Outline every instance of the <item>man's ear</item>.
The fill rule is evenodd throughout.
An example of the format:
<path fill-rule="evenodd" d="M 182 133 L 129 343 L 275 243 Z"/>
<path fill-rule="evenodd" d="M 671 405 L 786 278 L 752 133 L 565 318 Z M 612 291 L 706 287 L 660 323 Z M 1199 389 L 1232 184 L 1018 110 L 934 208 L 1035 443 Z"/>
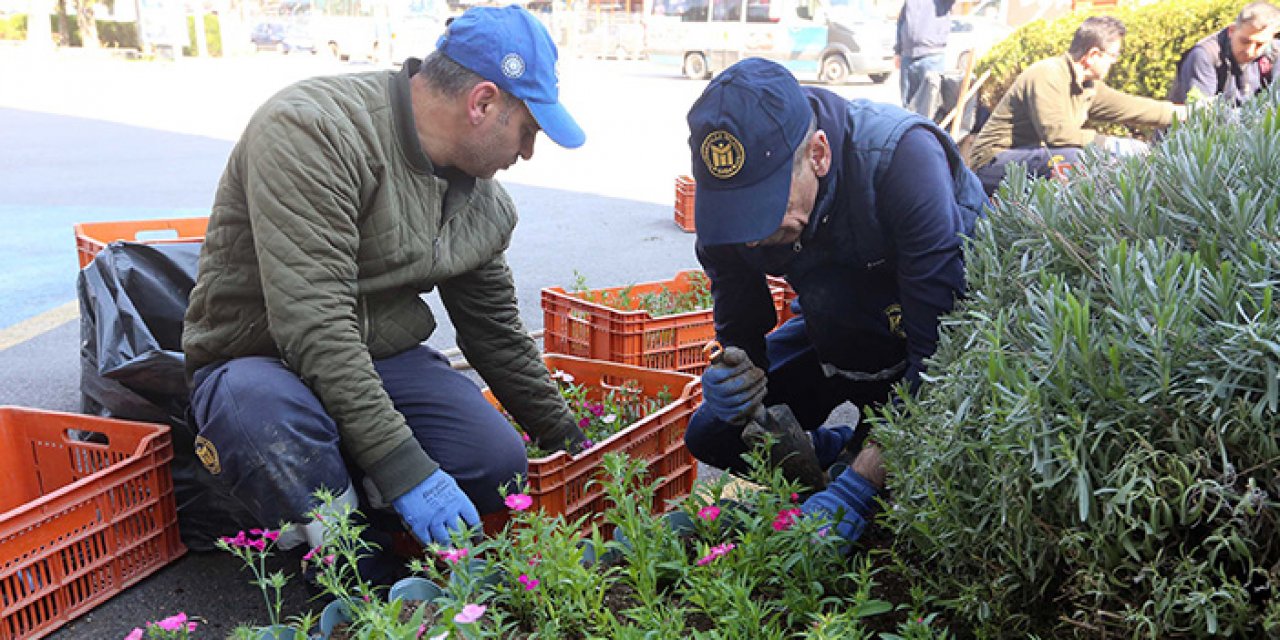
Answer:
<path fill-rule="evenodd" d="M 502 97 L 501 91 L 493 82 L 483 81 L 474 85 L 467 94 L 467 114 L 469 122 L 473 125 L 477 125 L 481 123 Z"/>
<path fill-rule="evenodd" d="M 830 144 L 825 131 L 818 129 L 814 134 L 811 140 L 809 152 L 815 173 L 818 177 L 824 177 L 829 172 L 832 160 Z"/>

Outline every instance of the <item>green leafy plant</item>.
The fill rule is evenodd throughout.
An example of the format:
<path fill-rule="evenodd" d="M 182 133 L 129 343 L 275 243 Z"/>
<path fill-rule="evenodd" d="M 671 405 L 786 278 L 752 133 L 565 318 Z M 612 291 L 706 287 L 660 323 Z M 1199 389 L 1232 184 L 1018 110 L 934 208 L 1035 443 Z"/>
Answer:
<path fill-rule="evenodd" d="M 709 309 L 713 303 L 711 295 L 709 279 L 702 272 L 690 272 L 687 279 L 688 284 L 687 288 L 674 288 L 664 285 L 652 291 L 637 292 L 634 285 L 620 288 L 616 290 L 593 290 L 588 287 L 586 279 L 581 273 L 575 271 L 575 284 L 570 291 L 580 298 L 624 311 L 645 310 L 654 318 Z"/>
<path fill-rule="evenodd" d="M 584 449 L 592 447 L 672 402 L 673 396 L 666 387 L 653 396 L 645 397 L 642 389 L 626 383 L 614 388 L 596 389 L 577 381 L 573 375 L 565 371 L 555 370 L 551 374 L 580 428 L 587 438 Z M 530 458 L 540 458 L 552 453 L 538 447 L 515 420 L 507 414 L 508 419 L 521 434 Z"/>
<path fill-rule="evenodd" d="M 1275 435 L 1280 399 L 1280 185 L 1277 181 L 1280 98 L 1269 93 L 1238 111 L 1215 105 L 1197 111 L 1148 157 L 1116 163 L 1091 153 L 1068 185 L 1013 177 L 1000 192 L 965 252 L 970 296 L 945 324 L 923 393 L 890 410 L 876 430 L 889 464 L 896 505 L 887 516 L 917 581 L 981 636 L 1109 637 L 1266 637 L 1280 633 L 1280 474 L 1280 439 Z"/>

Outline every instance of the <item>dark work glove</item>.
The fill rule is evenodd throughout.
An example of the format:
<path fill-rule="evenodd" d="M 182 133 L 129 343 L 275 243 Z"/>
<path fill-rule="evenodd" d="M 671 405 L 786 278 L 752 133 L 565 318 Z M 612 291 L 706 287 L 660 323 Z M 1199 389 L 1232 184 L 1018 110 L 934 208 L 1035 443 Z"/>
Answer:
<path fill-rule="evenodd" d="M 702 376 L 703 403 L 702 410 L 707 411 L 714 419 L 732 424 L 746 424 L 761 406 L 767 390 L 765 372 L 753 365 L 743 349 L 728 346 L 724 351 L 720 361 L 707 367 Z"/>
<path fill-rule="evenodd" d="M 424 544 L 434 542 L 445 545 L 450 544 L 450 530 L 457 530 L 465 526 L 477 526 L 480 521 L 479 515 L 471 500 L 459 487 L 454 479 L 442 469 L 438 469 L 417 485 L 393 501 L 392 505 L 405 521 L 415 536 Z"/>
<path fill-rule="evenodd" d="M 811 514 L 832 519 L 835 527 L 835 532 L 848 541 L 856 540 L 862 533 L 876 506 L 875 498 L 879 491 L 874 484 L 850 468 L 835 479 L 825 489 L 810 496 L 802 505 L 802 511 L 806 514 Z"/>
<path fill-rule="evenodd" d="M 577 454 L 583 449 L 587 440 L 585 435 L 577 425 L 570 414 L 569 419 L 548 433 L 535 436 L 537 447 L 547 451 L 555 451 L 564 450 L 571 454 Z"/>

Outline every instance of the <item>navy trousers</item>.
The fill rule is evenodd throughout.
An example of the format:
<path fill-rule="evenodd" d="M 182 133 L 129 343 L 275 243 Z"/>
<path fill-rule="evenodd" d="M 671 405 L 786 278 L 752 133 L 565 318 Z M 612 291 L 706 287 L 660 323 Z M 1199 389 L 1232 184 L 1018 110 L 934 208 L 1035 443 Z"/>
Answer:
<path fill-rule="evenodd" d="M 193 377 L 192 412 L 200 436 L 207 439 L 217 453 L 218 477 L 231 494 L 244 504 L 263 526 L 273 527 L 282 522 L 307 522 L 306 514 L 318 504 L 312 495 L 321 486 L 339 494 L 351 483 L 359 490 L 364 474 L 343 454 L 338 427 L 309 388 L 276 357 L 244 357 L 202 367 Z M 473 381 L 452 369 L 443 354 L 423 345 L 374 362 L 383 386 L 426 453 L 457 481 L 482 514 L 504 509 L 498 488 L 527 472 L 527 460 L 522 441 L 512 426 L 483 396 Z M 383 496 L 385 503 L 398 496 Z"/>
<path fill-rule="evenodd" d="M 766 406 L 787 404 L 802 427 L 814 433 L 816 451 L 820 460 L 829 460 L 839 453 L 841 438 L 829 429 L 819 429 L 835 409 L 846 401 L 854 403 L 861 410 L 868 406 L 878 406 L 887 401 L 896 381 L 856 382 L 843 377 L 827 377 L 823 372 L 819 358 L 807 335 L 803 315 L 791 319 L 766 337 L 767 353 L 770 363 L 767 378 L 768 389 L 764 402 Z M 698 461 L 742 475 L 749 471 L 749 467 L 742 457 L 748 450 L 740 438 L 745 425 L 735 425 L 714 419 L 700 409 L 692 417 L 686 431 L 686 445 Z"/>
<path fill-rule="evenodd" d="M 992 162 L 975 171 L 988 197 L 993 195 L 1005 177 L 1009 164 L 1022 163 L 1026 168 L 1027 173 L 1034 177 L 1048 178 L 1053 175 L 1054 166 L 1057 162 L 1074 163 L 1078 162 L 1082 151 L 1079 147 L 1016 147 L 999 153 Z"/>

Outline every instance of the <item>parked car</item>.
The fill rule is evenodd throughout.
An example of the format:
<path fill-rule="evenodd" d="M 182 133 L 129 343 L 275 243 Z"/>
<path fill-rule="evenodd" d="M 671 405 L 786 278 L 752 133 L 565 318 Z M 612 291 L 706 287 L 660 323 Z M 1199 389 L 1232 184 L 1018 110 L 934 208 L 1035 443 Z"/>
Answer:
<path fill-rule="evenodd" d="M 979 59 L 995 45 L 1011 34 L 1015 29 L 1007 24 L 1001 17 L 1001 4 L 993 0 L 988 0 L 978 4 L 970 14 L 961 16 L 953 16 L 945 56 L 946 69 L 951 70 L 963 70 L 967 62 L 966 54 L 970 52 Z"/>
<path fill-rule="evenodd" d="M 286 54 L 293 52 L 301 52 L 316 53 L 315 45 L 305 26 L 300 24 L 290 24 L 278 22 L 263 22 L 254 26 L 249 38 L 258 51 L 276 51 Z"/>

